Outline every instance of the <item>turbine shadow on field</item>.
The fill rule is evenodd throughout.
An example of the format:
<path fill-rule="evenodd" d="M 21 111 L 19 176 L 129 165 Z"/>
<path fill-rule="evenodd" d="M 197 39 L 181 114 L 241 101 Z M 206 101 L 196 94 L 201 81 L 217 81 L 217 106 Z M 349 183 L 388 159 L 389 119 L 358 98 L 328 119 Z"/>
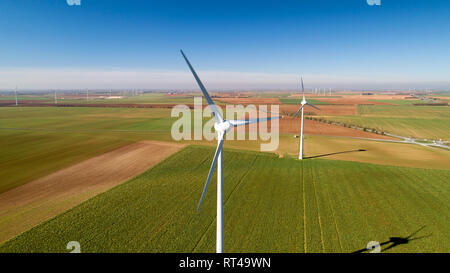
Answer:
<path fill-rule="evenodd" d="M 415 240 L 421 239 L 432 236 L 432 234 L 430 234 L 414 238 L 410 238 L 416 234 L 426 226 L 423 226 L 408 236 L 406 237 L 390 237 L 389 240 L 382 243 L 380 243 L 380 247 L 386 246 L 387 247 L 381 249 L 381 252 L 384 252 L 399 245 L 407 244 L 412 241 Z M 371 249 L 364 248 L 357 251 L 351 253 L 362 253 L 370 251 Z"/>
<path fill-rule="evenodd" d="M 368 150 L 364 149 L 359 149 L 357 150 L 352 150 L 339 152 L 324 154 L 318 155 L 307 157 L 305 158 L 308 159 L 323 157 L 330 156 L 340 154 L 348 153 L 359 152 L 363 152 Z"/>

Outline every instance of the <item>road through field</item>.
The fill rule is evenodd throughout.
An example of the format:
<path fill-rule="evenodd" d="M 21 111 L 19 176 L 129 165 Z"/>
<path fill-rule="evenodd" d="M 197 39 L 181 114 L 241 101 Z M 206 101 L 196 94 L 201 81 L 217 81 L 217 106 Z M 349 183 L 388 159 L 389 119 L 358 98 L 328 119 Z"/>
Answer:
<path fill-rule="evenodd" d="M 32 227 L 41 222 L 54 216 L 95 195 L 132 178 L 138 175 L 184 146 L 179 144 L 151 141 L 143 141 L 122 147 L 79 163 L 0 194 L 0 243 Z"/>

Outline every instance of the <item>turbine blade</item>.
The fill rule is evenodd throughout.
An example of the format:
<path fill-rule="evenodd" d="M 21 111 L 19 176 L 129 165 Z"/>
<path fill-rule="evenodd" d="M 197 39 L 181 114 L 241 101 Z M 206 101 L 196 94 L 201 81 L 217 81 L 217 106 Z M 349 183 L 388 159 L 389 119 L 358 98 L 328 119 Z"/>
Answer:
<path fill-rule="evenodd" d="M 217 107 L 212 100 L 207 91 L 205 87 L 198 76 L 196 72 L 192 66 L 182 50 L 180 50 L 181 53 L 185 60 L 202 92 L 210 107 L 214 117 L 217 122 L 223 122 L 223 119 Z"/>
<path fill-rule="evenodd" d="M 305 97 L 304 92 L 304 88 L 302 76 L 301 78 L 302 92 L 302 96 L 304 100 Z"/>
<path fill-rule="evenodd" d="M 294 117 L 296 117 L 304 106 L 303 104 L 293 116 Z"/>
<path fill-rule="evenodd" d="M 223 135 L 219 135 L 220 139 L 220 141 L 216 149 L 216 151 L 210 169 L 204 188 L 200 199 L 198 204 L 197 211 L 198 211 L 202 203 L 208 187 L 213 173 L 216 165 L 217 164 L 218 156 L 221 150 L 222 150 L 224 139 L 224 135 L 222 134 Z"/>
<path fill-rule="evenodd" d="M 249 124 L 262 122 L 271 120 L 276 119 L 280 119 L 283 117 L 281 116 L 276 116 L 278 117 L 259 118 L 255 119 L 243 120 L 229 120 L 230 124 L 236 127 Z"/>
<path fill-rule="evenodd" d="M 309 103 L 306 104 L 320 111 L 321 110 L 317 107 Z"/>

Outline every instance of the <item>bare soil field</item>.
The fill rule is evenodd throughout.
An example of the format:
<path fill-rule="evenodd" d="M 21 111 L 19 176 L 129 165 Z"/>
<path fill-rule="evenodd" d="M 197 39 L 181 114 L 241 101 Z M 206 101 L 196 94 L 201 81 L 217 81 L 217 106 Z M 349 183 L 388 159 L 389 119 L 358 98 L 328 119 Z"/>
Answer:
<path fill-rule="evenodd" d="M 383 102 L 377 101 L 373 101 L 376 100 L 375 96 L 368 96 L 355 98 L 352 96 L 345 96 L 347 97 L 339 98 L 315 98 L 316 100 L 324 102 L 331 104 L 340 105 L 394 105 L 394 104 Z"/>
<path fill-rule="evenodd" d="M 125 146 L 66 168 L 6 192 L 0 194 L 0 243 L 29 229 L 39 223 L 61 213 L 66 210 L 110 188 L 126 181 L 138 175 L 185 146 L 173 143 L 150 141 L 143 141 Z"/>
<path fill-rule="evenodd" d="M 418 168 L 441 169 L 450 169 L 450 152 L 440 149 L 410 144 L 370 141 L 369 140 L 322 136 L 307 136 L 305 140 L 305 156 L 311 158 L 318 158 L 362 162 L 386 165 L 413 167 Z M 294 151 L 296 156 L 298 153 L 298 145 Z"/>
<path fill-rule="evenodd" d="M 224 103 L 235 104 L 240 104 L 244 105 L 253 104 L 280 104 L 280 102 L 278 98 L 216 98 L 216 100 Z"/>
<path fill-rule="evenodd" d="M 433 96 L 431 97 L 436 98 L 442 100 L 450 100 L 450 97 L 448 96 Z"/>
<path fill-rule="evenodd" d="M 324 123 L 312 120 L 304 119 L 305 122 L 304 127 L 304 135 L 321 135 L 328 136 L 351 137 L 374 139 L 399 140 L 392 137 L 364 131 L 356 129 L 348 128 L 336 125 Z M 300 118 L 295 118 L 284 116 L 283 118 L 278 120 L 279 124 L 279 134 L 293 134 L 297 135 L 300 134 L 300 129 L 301 123 Z M 270 132 L 272 131 L 271 127 L 272 123 L 267 123 L 267 125 L 258 124 L 253 126 L 259 131 L 258 126 L 264 126 Z M 245 125 L 245 131 L 247 137 L 249 133 L 249 126 Z"/>
<path fill-rule="evenodd" d="M 356 105 L 319 105 L 320 111 L 310 107 L 305 108 L 305 112 L 308 113 L 313 113 L 316 115 L 325 116 L 348 115 L 355 115 L 356 111 Z M 289 105 L 285 104 L 287 105 L 280 105 L 280 113 L 284 113 L 293 114 L 299 109 L 300 105 Z"/>
<path fill-rule="evenodd" d="M 304 128 L 304 134 L 317 135 L 337 136 L 354 137 L 366 138 L 379 139 L 384 139 L 395 140 L 391 137 L 363 131 L 355 129 L 342 127 L 340 126 L 304 119 L 305 123 Z M 286 133 L 299 134 L 301 122 L 299 118 L 286 117 L 280 120 L 280 134 Z"/>
<path fill-rule="evenodd" d="M 340 98 L 333 98 L 333 96 L 326 98 L 322 95 L 308 94 L 308 97 L 312 98 L 319 101 L 325 102 L 330 104 L 343 105 L 359 105 L 357 104 L 366 105 L 396 105 L 385 102 L 378 102 L 373 100 L 401 100 L 405 99 L 409 97 L 409 95 L 388 95 L 384 94 L 366 95 L 354 94 L 356 95 L 346 95 L 334 94 L 342 97 Z M 302 94 L 293 94 L 292 97 L 300 97 Z"/>

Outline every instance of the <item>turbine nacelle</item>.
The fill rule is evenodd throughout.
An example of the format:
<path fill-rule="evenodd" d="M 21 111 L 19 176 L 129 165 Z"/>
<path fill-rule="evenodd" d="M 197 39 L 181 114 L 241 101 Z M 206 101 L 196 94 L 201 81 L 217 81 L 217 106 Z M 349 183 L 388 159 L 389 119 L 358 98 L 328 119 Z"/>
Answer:
<path fill-rule="evenodd" d="M 233 126 L 232 125 L 229 121 L 225 120 L 221 122 L 218 122 L 214 123 L 214 128 L 216 132 L 221 133 L 225 133 L 229 131 Z"/>

